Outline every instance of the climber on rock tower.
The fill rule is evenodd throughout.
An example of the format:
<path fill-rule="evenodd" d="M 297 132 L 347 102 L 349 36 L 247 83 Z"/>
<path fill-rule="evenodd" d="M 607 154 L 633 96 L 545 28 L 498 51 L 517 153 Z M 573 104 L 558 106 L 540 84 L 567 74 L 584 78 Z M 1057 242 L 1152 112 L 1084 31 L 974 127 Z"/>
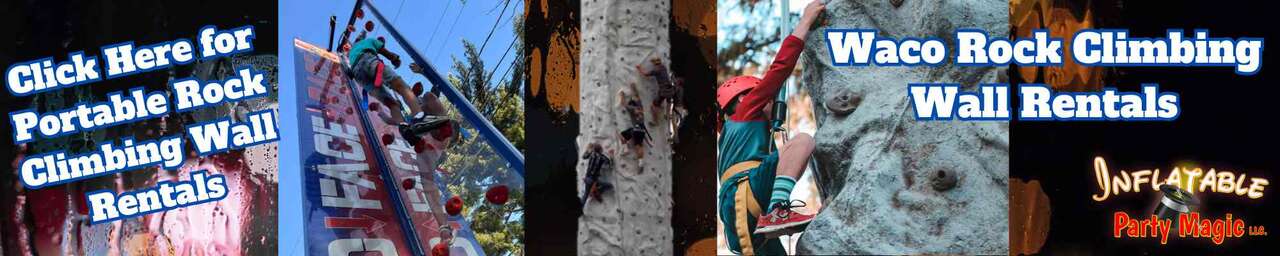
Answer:
<path fill-rule="evenodd" d="M 804 46 L 804 40 L 812 24 L 825 8 L 823 1 L 813 1 L 804 8 L 802 16 L 792 34 L 784 40 L 773 62 L 763 77 L 743 76 L 732 78 L 720 85 L 717 91 L 717 103 L 721 106 L 723 122 L 718 148 L 719 154 L 717 168 L 721 181 L 719 212 L 730 249 L 745 255 L 754 254 L 785 255 L 781 242 L 775 237 L 802 231 L 814 217 L 790 210 L 805 205 L 801 200 L 790 200 L 790 192 L 804 171 L 815 146 L 814 139 L 806 134 L 798 134 L 776 152 L 769 152 L 772 139 L 769 120 L 771 104 L 792 72 Z M 764 240 L 764 245 L 757 247 L 753 243 Z"/>

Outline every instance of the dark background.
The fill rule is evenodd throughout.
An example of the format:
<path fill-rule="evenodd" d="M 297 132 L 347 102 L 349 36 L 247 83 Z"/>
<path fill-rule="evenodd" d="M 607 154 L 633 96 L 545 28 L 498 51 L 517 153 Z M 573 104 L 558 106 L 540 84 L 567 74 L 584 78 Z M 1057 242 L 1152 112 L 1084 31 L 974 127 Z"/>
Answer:
<path fill-rule="evenodd" d="M 52 57 L 56 63 L 65 61 L 69 52 L 84 51 L 86 57 L 99 57 L 98 68 L 101 73 L 104 64 L 100 48 L 105 45 L 133 40 L 135 47 L 183 38 L 196 42 L 196 31 L 205 25 L 215 25 L 221 30 L 253 24 L 255 34 L 253 54 L 273 54 L 277 52 L 277 4 L 273 1 L 217 1 L 211 0 L 171 1 L 10 0 L 0 2 L 0 67 L 7 68 L 15 62 Z M 30 230 L 38 230 L 32 214 L 66 205 L 40 203 L 46 201 L 65 201 L 70 193 L 61 190 L 81 190 L 111 183 L 111 177 L 102 177 L 79 183 L 86 187 L 67 185 L 32 191 L 22 191 L 13 166 L 20 147 L 12 144 L 10 121 L 2 121 L 0 127 L 6 134 L 0 137 L 0 210 L 0 255 L 20 255 L 18 236 L 19 224 Z M 175 65 L 168 68 L 116 78 L 103 80 L 27 96 L 15 97 L 9 93 L 0 93 L 0 108 L 6 114 L 20 109 L 35 108 L 42 114 L 79 103 L 82 95 L 92 95 L 94 101 L 104 101 L 107 93 L 143 86 L 148 92 L 166 90 L 171 69 L 175 78 L 190 77 L 194 64 Z M 27 143 L 27 155 L 47 152 L 49 148 L 67 149 L 71 152 L 81 152 L 101 141 L 86 140 L 85 137 L 103 137 L 111 139 L 157 129 L 159 118 Z M 247 233 L 246 237 L 272 237 L 267 240 L 245 239 L 246 250 L 275 251 L 275 216 L 270 216 L 268 224 Z M 168 122 L 168 130 L 171 135 L 190 120 L 190 113 L 169 115 L 176 121 Z M 26 195 L 25 206 L 18 208 L 18 195 Z M 139 140 L 152 138 L 139 135 Z"/>
<path fill-rule="evenodd" d="M 1214 168 L 1266 179 L 1274 183 L 1264 189 L 1264 197 L 1257 199 L 1210 192 L 1197 194 L 1203 204 L 1199 209 L 1204 218 L 1224 218 L 1228 212 L 1248 226 L 1261 225 L 1275 233 L 1280 215 L 1275 199 L 1275 181 L 1280 180 L 1280 133 L 1274 122 L 1280 96 L 1274 76 L 1275 50 L 1267 51 L 1264 46 L 1261 72 L 1251 76 L 1236 75 L 1231 67 L 1135 67 L 1109 69 L 1106 87 L 1116 87 L 1123 91 L 1137 91 L 1141 83 L 1159 83 L 1161 91 L 1179 93 L 1182 113 L 1177 120 L 1170 122 L 1014 122 L 1011 134 L 1011 178 L 1039 181 L 1050 198 L 1052 214 L 1048 239 L 1041 252 L 1047 254 L 1232 254 L 1255 255 L 1274 254 L 1274 240 L 1271 236 L 1230 238 L 1219 246 L 1204 238 L 1181 238 L 1172 233 L 1168 245 L 1160 245 L 1158 239 L 1112 238 L 1113 212 L 1122 211 L 1137 219 L 1150 214 L 1159 197 L 1146 185 L 1142 194 L 1124 193 L 1096 203 L 1089 197 L 1100 192 L 1093 173 L 1093 157 L 1105 157 L 1113 177 L 1120 170 L 1131 171 L 1160 168 L 1162 181 L 1176 164 L 1192 162 L 1205 169 Z M 1210 37 L 1262 37 L 1268 40 L 1276 40 L 1277 9 L 1263 1 L 1094 1 L 1094 8 L 1101 7 L 1105 27 L 1130 29 L 1130 37 L 1165 37 L 1166 29 L 1210 29 Z"/>
<path fill-rule="evenodd" d="M 576 0 L 527 0 L 526 5 L 524 41 L 526 56 L 542 55 L 541 63 L 528 63 L 524 72 L 530 74 L 529 67 L 542 66 L 542 74 L 525 80 L 525 132 L 534 136 L 526 136 L 525 220 L 525 254 L 530 255 L 574 255 L 577 247 L 577 217 L 581 215 L 578 198 L 576 170 L 577 150 L 574 141 L 579 129 L 579 115 L 571 110 L 553 108 L 549 102 L 546 88 L 535 95 L 530 83 L 539 83 L 544 88 L 564 84 L 568 78 L 548 76 L 548 64 L 555 62 L 546 57 L 554 40 L 566 40 L 576 46 L 569 50 L 574 59 L 568 61 L 574 63 L 571 76 L 577 77 L 577 38 L 554 38 L 553 32 L 563 35 L 577 33 L 579 26 L 580 2 Z M 546 5 L 545 9 L 536 7 Z"/>

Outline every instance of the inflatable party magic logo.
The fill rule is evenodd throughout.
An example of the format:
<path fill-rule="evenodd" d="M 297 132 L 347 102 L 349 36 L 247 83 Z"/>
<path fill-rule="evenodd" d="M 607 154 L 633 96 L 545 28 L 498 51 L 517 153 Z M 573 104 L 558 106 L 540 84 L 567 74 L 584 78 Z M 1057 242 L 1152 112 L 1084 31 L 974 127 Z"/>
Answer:
<path fill-rule="evenodd" d="M 1158 239 L 1162 245 L 1167 244 L 1170 236 L 1175 234 L 1181 238 L 1208 238 L 1214 245 L 1220 245 L 1228 239 L 1249 236 L 1267 236 L 1265 229 L 1262 225 L 1249 226 L 1244 219 L 1227 212 L 1220 218 L 1205 217 L 1197 209 L 1209 193 L 1243 198 L 1252 203 L 1259 202 L 1269 181 L 1265 178 L 1213 168 L 1204 169 L 1199 167 L 1175 166 L 1162 181 L 1160 169 L 1146 169 L 1129 172 L 1122 169 L 1112 175 L 1105 159 L 1101 157 L 1094 157 L 1094 172 L 1099 192 L 1090 198 L 1097 202 L 1102 202 L 1114 196 L 1125 194 L 1143 194 L 1143 188 L 1149 185 L 1152 192 L 1159 193 L 1155 208 L 1150 214 L 1130 214 L 1124 211 L 1115 211 L 1112 215 L 1111 233 L 1113 238 Z"/>

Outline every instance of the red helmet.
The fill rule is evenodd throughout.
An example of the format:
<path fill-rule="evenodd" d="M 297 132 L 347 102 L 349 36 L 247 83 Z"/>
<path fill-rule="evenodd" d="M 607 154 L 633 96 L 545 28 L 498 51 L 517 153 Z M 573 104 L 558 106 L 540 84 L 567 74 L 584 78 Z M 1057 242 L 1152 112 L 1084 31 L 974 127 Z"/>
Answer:
<path fill-rule="evenodd" d="M 720 86 L 717 91 L 717 101 L 721 107 L 725 107 L 727 105 L 736 97 L 752 89 L 762 81 L 761 79 L 753 76 L 739 76 L 730 79 L 722 84 Z"/>

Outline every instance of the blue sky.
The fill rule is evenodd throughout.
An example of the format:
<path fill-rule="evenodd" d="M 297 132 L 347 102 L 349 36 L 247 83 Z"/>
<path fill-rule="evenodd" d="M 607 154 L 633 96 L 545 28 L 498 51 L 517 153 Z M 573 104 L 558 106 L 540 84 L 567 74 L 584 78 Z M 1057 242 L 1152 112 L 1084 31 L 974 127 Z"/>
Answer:
<path fill-rule="evenodd" d="M 418 50 L 442 73 L 451 73 L 454 55 L 461 59 L 464 51 L 461 39 L 466 39 L 480 47 L 494 24 L 498 24 L 481 56 L 489 72 L 495 72 L 493 80 L 499 80 L 515 57 L 515 48 L 499 63 L 515 38 L 512 24 L 514 15 L 523 11 L 523 1 L 511 1 L 504 14 L 502 3 L 507 0 L 465 0 L 443 0 L 415 1 L 380 0 L 373 3 Z M 279 20 L 280 28 L 279 49 L 280 117 L 294 117 L 298 114 L 294 91 L 294 60 L 292 42 L 295 37 L 322 47 L 328 43 L 328 18 L 332 15 L 338 16 L 338 33 L 342 30 L 355 0 L 282 0 L 279 7 Z M 303 224 L 301 204 L 302 191 L 296 131 L 281 128 L 279 194 L 279 255 L 302 255 Z M 408 68 L 409 58 L 378 23 L 372 36 L 386 36 L 388 49 L 401 55 L 404 63 L 396 71 L 410 84 L 419 81 L 429 85 L 421 76 L 412 75 Z M 289 127 L 294 120 L 283 118 L 280 126 Z M 366 20 L 372 19 L 372 13 L 366 10 Z M 363 20 L 356 24 L 358 29 L 363 29 Z"/>

